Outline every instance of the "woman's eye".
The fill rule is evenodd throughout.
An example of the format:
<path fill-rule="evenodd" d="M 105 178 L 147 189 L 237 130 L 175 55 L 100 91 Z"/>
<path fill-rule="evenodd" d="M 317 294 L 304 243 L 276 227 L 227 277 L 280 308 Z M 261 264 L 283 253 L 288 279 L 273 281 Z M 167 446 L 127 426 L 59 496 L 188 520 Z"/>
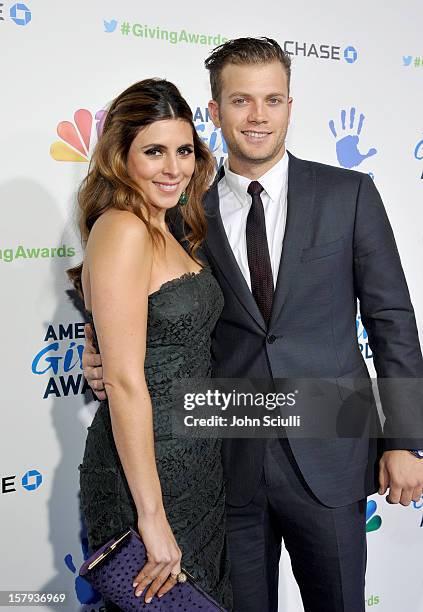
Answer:
<path fill-rule="evenodd" d="M 150 149 L 145 152 L 146 155 L 152 156 L 156 156 L 161 155 L 161 151 L 160 150 L 156 148 L 157 149 Z"/>
<path fill-rule="evenodd" d="M 187 156 L 194 152 L 192 147 L 184 147 L 180 149 L 179 149 L 178 153 L 184 156 Z"/>

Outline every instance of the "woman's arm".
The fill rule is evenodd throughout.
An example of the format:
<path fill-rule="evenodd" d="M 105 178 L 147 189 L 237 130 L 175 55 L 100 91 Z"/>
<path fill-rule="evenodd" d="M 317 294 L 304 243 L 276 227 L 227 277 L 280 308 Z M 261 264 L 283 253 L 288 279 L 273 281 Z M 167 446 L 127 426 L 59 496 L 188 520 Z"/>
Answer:
<path fill-rule="evenodd" d="M 145 225 L 134 214 L 124 211 L 114 211 L 98 219 L 91 233 L 86 252 L 92 311 L 102 358 L 104 384 L 107 394 L 115 443 L 138 514 L 140 532 L 146 546 L 149 561 L 143 569 L 143 574 L 155 579 L 146 596 L 146 600 L 166 581 L 170 573 L 180 571 L 180 552 L 167 521 L 163 505 L 161 490 L 155 459 L 152 408 L 144 373 L 147 328 L 148 294 L 152 264 L 153 247 Z M 152 580 L 139 581 L 137 593 Z"/>

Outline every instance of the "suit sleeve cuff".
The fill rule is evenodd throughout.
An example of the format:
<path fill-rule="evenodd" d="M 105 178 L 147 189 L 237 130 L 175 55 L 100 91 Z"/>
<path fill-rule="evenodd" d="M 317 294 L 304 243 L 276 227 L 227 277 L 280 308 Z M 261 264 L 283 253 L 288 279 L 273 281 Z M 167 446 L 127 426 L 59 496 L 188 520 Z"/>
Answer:
<path fill-rule="evenodd" d="M 393 450 L 419 450 L 423 449 L 423 439 L 419 438 L 385 438 L 381 440 L 381 444 L 382 452 Z"/>

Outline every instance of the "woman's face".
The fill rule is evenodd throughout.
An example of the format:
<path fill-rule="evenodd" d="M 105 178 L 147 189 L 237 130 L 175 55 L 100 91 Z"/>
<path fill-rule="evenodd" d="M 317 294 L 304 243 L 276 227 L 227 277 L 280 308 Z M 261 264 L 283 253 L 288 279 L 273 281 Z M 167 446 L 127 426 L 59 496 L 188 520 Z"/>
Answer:
<path fill-rule="evenodd" d="M 191 125 L 186 121 L 179 119 L 169 119 L 155 122 L 140 131 L 131 143 L 127 160 L 127 167 L 129 175 L 138 185 L 147 203 L 152 206 L 159 209 L 169 209 L 175 206 L 192 177 L 195 167 L 195 161 L 193 137 Z"/>

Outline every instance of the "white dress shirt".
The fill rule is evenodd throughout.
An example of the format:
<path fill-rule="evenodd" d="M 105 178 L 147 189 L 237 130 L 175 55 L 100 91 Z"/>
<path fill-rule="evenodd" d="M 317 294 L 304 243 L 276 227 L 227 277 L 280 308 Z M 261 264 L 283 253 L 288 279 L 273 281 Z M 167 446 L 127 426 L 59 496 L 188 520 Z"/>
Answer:
<path fill-rule="evenodd" d="M 230 171 L 227 159 L 224 166 L 225 176 L 218 182 L 219 204 L 221 216 L 228 240 L 240 269 L 251 291 L 251 284 L 247 253 L 246 234 L 246 227 L 247 217 L 251 206 L 252 198 L 247 192 L 251 179 L 236 174 Z M 286 151 L 284 155 L 280 161 L 261 177 L 257 179 L 264 189 L 261 194 L 264 209 L 266 229 L 274 286 L 276 287 L 285 229 L 287 212 L 288 166 L 288 155 Z"/>

